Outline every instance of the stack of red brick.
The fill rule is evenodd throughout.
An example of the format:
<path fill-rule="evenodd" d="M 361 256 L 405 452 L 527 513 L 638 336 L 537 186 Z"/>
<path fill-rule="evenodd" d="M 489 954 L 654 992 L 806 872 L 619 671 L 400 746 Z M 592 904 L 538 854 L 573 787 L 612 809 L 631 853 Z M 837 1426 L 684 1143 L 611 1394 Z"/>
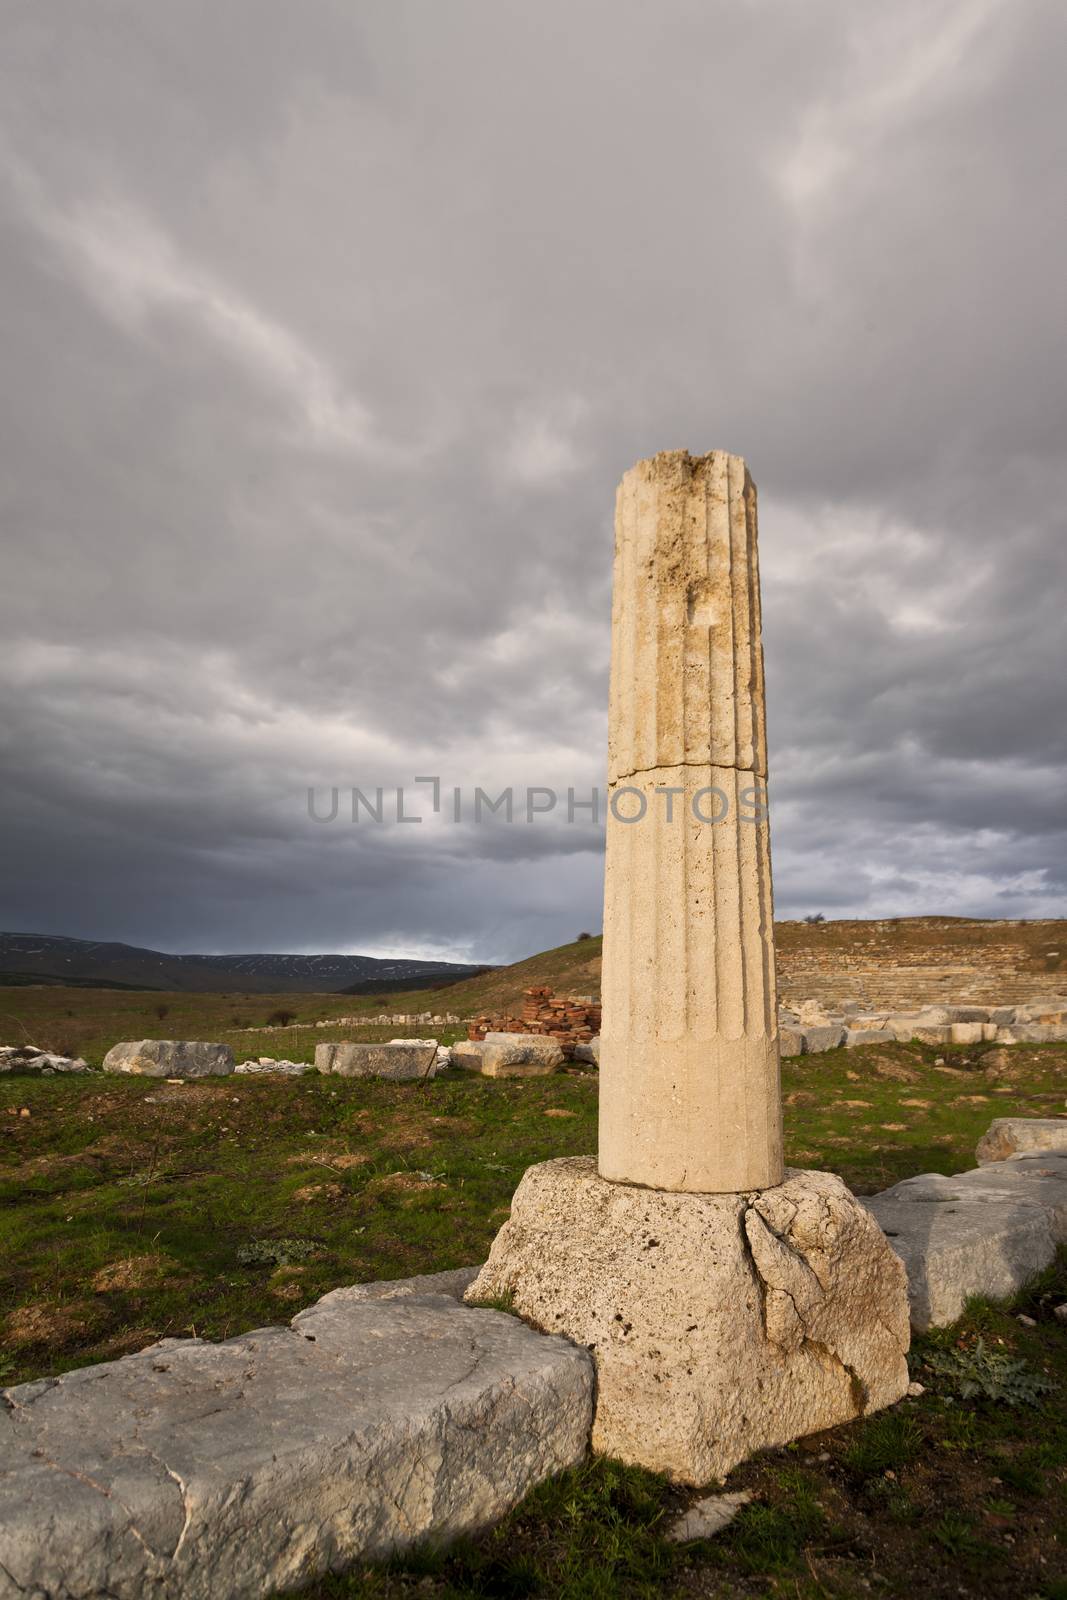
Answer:
<path fill-rule="evenodd" d="M 587 1042 L 600 1032 L 601 1006 L 589 997 L 555 997 L 549 987 L 534 987 L 524 991 L 524 1000 L 520 1017 L 499 1014 L 474 1018 L 468 1024 L 468 1038 L 481 1041 L 489 1031 L 546 1035 L 556 1039 L 567 1057 L 571 1057 L 575 1044 Z"/>

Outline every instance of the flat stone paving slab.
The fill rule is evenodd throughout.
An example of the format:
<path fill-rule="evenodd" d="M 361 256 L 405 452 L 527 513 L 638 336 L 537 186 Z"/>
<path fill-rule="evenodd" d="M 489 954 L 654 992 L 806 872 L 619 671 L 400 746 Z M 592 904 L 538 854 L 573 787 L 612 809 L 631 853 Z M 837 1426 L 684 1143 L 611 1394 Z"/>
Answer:
<path fill-rule="evenodd" d="M 119 1361 L 0 1391 L 0 1598 L 43 1600 L 250 1600 L 302 1585 L 316 1575 L 427 1540 L 445 1541 L 503 1516 L 534 1484 L 584 1457 L 592 1419 L 593 1368 L 588 1353 L 560 1338 L 540 1335 L 505 1313 L 464 1307 L 457 1299 L 474 1274 L 467 1272 L 336 1291 L 294 1319 L 292 1327 L 267 1328 L 220 1343 L 170 1339 Z"/>
<path fill-rule="evenodd" d="M 883 1193 L 862 1199 L 882 1227 L 907 1271 L 912 1327 L 918 1331 L 951 1324 L 962 1314 L 969 1296 L 1004 1299 L 1016 1293 L 1031 1275 L 1050 1264 L 1058 1244 L 1067 1241 L 1067 1155 L 1052 1152 L 1017 1156 L 951 1177 L 928 1173 L 903 1181 Z"/>

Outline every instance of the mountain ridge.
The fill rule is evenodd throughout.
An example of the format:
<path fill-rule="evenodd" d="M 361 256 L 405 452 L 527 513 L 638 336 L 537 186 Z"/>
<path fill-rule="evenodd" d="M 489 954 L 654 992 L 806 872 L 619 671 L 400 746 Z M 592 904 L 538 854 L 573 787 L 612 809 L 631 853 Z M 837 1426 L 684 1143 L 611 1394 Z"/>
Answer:
<path fill-rule="evenodd" d="M 389 958 L 335 953 L 300 955 L 277 952 L 241 952 L 211 955 L 170 953 L 117 941 L 81 939 L 66 935 L 0 932 L 0 976 L 10 974 L 20 983 L 105 983 L 180 992 L 327 993 L 366 984 L 422 987 L 429 979 L 443 985 L 489 971 L 485 964 L 461 963 L 414 958 Z"/>

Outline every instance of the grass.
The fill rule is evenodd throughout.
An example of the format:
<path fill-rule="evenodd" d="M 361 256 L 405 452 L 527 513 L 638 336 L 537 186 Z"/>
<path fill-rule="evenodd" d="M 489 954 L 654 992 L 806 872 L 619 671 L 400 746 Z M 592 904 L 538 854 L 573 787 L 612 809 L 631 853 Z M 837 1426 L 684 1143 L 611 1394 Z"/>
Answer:
<path fill-rule="evenodd" d="M 302 1080 L 227 1079 L 172 1085 L 152 1079 L 3 1076 L 0 1082 L 0 1375 L 7 1384 L 121 1354 L 166 1335 L 224 1336 L 287 1318 L 334 1286 L 470 1264 L 482 1260 L 524 1169 L 533 1162 L 595 1148 L 596 1074 L 574 1072 L 547 1079 L 491 1081 L 455 1072 L 416 1085 L 305 1076 Z M 312 1597 L 557 1595 L 582 1600 L 611 1596 L 911 1596 L 1067 1596 L 1067 1331 L 1052 1313 L 1067 1297 L 1067 1270 L 1062 1263 L 1031 1284 L 1017 1307 L 1036 1322 L 1031 1329 L 1002 1307 L 974 1304 L 960 1327 L 930 1335 L 916 1346 L 914 1372 L 928 1392 L 891 1411 L 752 1461 L 731 1475 L 728 1488 L 750 1488 L 755 1499 L 716 1541 L 677 1548 L 663 1530 L 690 1497 L 651 1474 L 596 1460 L 539 1488 L 500 1528 L 451 1550 L 322 1582 Z M 1062 1112 L 1067 1045 L 986 1052 L 886 1045 L 785 1061 L 788 1161 L 838 1171 L 861 1192 L 928 1169 L 952 1173 L 973 1164 L 973 1145 L 994 1115 Z M 1019 1407 L 978 1394 L 964 1399 L 954 1369 L 980 1368 L 989 1351 L 1059 1387 Z M 145 996 L 79 991 L 77 1000 L 112 1007 L 92 1015 L 106 1048 Z M 233 1000 L 209 995 L 197 1014 L 174 1011 L 168 1033 L 218 1037 L 211 1007 Z M 67 1010 L 71 991 L 32 991 Z M 277 1008 L 278 996 L 257 996 L 263 1011 Z"/>
<path fill-rule="evenodd" d="M 0 1077 L 0 1352 L 20 1378 L 114 1355 L 165 1334 L 192 1332 L 219 1337 L 288 1315 L 339 1283 L 407 1275 L 480 1261 L 505 1216 L 519 1176 L 534 1161 L 595 1149 L 596 1076 L 577 1072 L 547 1079 L 491 1081 L 455 1072 L 419 1085 L 308 1076 L 295 1080 L 236 1077 L 174 1085 L 133 1077 Z M 918 1046 L 871 1047 L 789 1059 L 783 1065 L 789 1163 L 838 1170 L 857 1192 L 870 1192 L 919 1171 L 958 1171 L 973 1164 L 973 1147 L 994 1114 L 1047 1114 L 1062 1109 L 1066 1045 L 1012 1047 L 1003 1066 L 986 1070 L 978 1053 L 936 1051 Z M 293 1240 L 307 1241 L 304 1258 L 268 1259 Z"/>

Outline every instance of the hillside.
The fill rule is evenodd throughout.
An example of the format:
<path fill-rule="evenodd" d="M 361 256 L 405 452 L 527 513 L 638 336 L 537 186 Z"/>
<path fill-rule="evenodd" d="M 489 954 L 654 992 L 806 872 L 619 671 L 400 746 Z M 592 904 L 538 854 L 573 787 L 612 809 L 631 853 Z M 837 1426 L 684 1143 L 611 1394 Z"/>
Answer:
<path fill-rule="evenodd" d="M 441 984 L 484 971 L 484 966 L 417 959 L 385 959 L 362 955 L 257 953 L 224 955 L 173 954 L 116 942 L 82 940 L 65 936 L 9 933 L 0 933 L 0 974 L 9 973 L 17 984 L 36 983 L 88 984 L 178 992 L 213 993 L 330 993 L 351 985 L 373 985 L 375 992 L 417 981 L 418 985 Z"/>
<path fill-rule="evenodd" d="M 782 922 L 775 926 L 779 998 L 786 1003 L 812 998 L 838 1002 L 851 998 L 875 1006 L 934 1002 L 940 999 L 1017 1003 L 1044 993 L 1067 992 L 1067 921 L 983 921 L 942 917 L 872 921 Z M 575 942 L 441 989 L 410 993 L 399 990 L 362 1008 L 377 1011 L 447 1011 L 464 1015 L 517 1010 L 526 987 L 546 985 L 561 993 L 599 995 L 602 940 L 600 936 Z"/>

